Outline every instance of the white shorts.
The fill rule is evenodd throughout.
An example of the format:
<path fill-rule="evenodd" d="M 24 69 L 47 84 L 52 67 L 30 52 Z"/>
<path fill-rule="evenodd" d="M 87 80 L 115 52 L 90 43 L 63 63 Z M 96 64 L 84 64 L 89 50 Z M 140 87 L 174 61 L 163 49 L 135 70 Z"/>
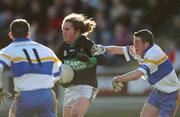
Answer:
<path fill-rule="evenodd" d="M 98 89 L 88 85 L 73 85 L 75 86 L 71 86 L 67 88 L 65 88 L 64 99 L 64 101 L 63 105 L 66 106 L 72 106 L 76 99 L 78 99 L 80 97 L 84 97 L 89 99 L 91 103 L 93 100 L 94 100 L 98 92 Z"/>

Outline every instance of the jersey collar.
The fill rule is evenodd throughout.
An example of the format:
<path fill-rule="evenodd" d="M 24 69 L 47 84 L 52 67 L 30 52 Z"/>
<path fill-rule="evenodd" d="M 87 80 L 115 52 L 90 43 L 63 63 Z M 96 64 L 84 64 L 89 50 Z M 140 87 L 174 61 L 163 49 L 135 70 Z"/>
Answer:
<path fill-rule="evenodd" d="M 28 38 L 17 38 L 13 40 L 15 41 L 13 42 L 17 42 L 28 41 L 32 41 Z"/>
<path fill-rule="evenodd" d="M 75 42 L 71 44 L 70 43 L 70 47 L 74 47 L 82 38 L 87 38 L 85 36 L 81 35 L 77 37 Z"/>
<path fill-rule="evenodd" d="M 148 50 L 154 46 L 154 44 L 151 45 L 145 50 L 143 55 L 142 57 L 143 59 L 145 55 Z"/>

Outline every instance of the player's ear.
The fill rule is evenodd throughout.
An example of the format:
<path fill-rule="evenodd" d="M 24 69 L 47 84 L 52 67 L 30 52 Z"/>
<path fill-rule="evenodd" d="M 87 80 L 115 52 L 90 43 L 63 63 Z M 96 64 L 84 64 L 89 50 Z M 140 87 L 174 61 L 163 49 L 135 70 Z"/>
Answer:
<path fill-rule="evenodd" d="M 145 47 L 148 48 L 149 48 L 150 45 L 149 42 L 145 42 Z"/>
<path fill-rule="evenodd" d="M 75 38 L 77 39 L 77 36 L 78 38 L 80 34 L 80 30 L 76 30 Z"/>
<path fill-rule="evenodd" d="M 13 40 L 14 38 L 12 34 L 12 32 L 9 32 L 8 34 L 9 38 Z"/>
<path fill-rule="evenodd" d="M 29 31 L 26 36 L 26 38 L 30 38 L 31 34 Z"/>

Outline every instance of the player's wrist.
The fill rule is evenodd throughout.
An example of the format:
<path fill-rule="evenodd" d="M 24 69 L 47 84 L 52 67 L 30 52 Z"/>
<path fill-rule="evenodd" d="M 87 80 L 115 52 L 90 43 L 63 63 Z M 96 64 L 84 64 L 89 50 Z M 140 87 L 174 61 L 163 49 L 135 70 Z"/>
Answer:
<path fill-rule="evenodd" d="M 113 80 L 114 82 L 118 82 L 118 78 L 116 77 L 114 77 Z"/>

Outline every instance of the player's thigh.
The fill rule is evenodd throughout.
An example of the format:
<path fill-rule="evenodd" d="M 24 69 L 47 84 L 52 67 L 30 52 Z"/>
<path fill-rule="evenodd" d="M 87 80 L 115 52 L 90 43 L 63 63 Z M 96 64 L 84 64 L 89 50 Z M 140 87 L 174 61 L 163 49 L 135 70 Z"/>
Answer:
<path fill-rule="evenodd" d="M 73 107 L 69 106 L 63 106 L 63 117 L 70 117 L 71 109 Z"/>
<path fill-rule="evenodd" d="M 28 109 L 24 106 L 24 102 L 26 102 L 28 101 L 24 101 L 24 100 L 21 95 L 20 93 L 17 93 L 15 97 L 13 102 L 9 111 L 9 116 L 7 117 L 32 117 L 34 113 L 32 109 L 28 108 Z"/>
<path fill-rule="evenodd" d="M 65 106 L 72 106 L 75 102 L 75 101 L 81 97 L 85 97 L 90 100 L 91 103 L 95 98 L 97 94 L 98 90 L 98 89 L 91 86 L 85 85 L 76 85 L 78 86 L 73 86 L 65 89 L 65 94 L 63 104 Z"/>
<path fill-rule="evenodd" d="M 141 112 L 141 113 L 140 117 L 159 117 L 159 109 L 152 105 L 148 103 L 145 103 Z"/>
<path fill-rule="evenodd" d="M 75 102 L 72 107 L 71 114 L 74 115 L 83 116 L 87 111 L 89 107 L 90 103 L 89 99 L 85 97 L 79 97 Z"/>
<path fill-rule="evenodd" d="M 37 110 L 39 110 L 38 113 L 40 116 L 41 117 L 56 117 L 57 115 L 57 109 L 58 103 L 56 97 L 56 93 L 55 95 L 54 91 L 50 90 L 45 91 L 47 92 L 43 91 L 46 93 L 42 93 L 42 95 L 39 100 L 40 101 L 42 102 L 38 104 L 40 105 L 37 107 L 36 106 Z"/>

